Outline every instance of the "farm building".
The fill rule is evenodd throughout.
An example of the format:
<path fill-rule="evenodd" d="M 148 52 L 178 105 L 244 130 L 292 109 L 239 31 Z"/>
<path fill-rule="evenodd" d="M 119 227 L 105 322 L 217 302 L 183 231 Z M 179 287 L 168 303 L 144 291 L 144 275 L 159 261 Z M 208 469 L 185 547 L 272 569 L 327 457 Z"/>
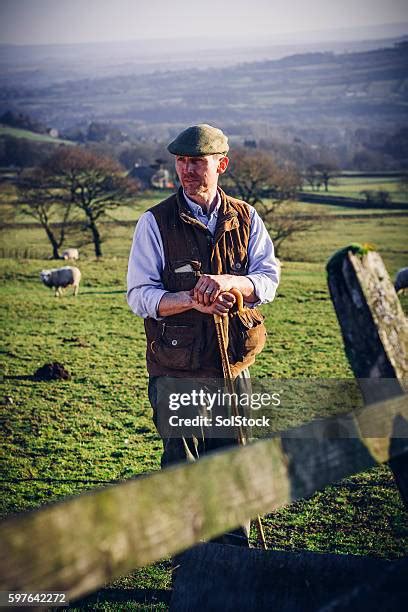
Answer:
<path fill-rule="evenodd" d="M 168 169 L 164 167 L 163 160 L 158 159 L 155 163 L 147 166 L 136 164 L 129 173 L 128 176 L 135 179 L 139 182 L 141 189 L 148 189 L 152 188 L 157 189 L 171 189 L 175 186 L 171 178 L 170 173 Z"/>

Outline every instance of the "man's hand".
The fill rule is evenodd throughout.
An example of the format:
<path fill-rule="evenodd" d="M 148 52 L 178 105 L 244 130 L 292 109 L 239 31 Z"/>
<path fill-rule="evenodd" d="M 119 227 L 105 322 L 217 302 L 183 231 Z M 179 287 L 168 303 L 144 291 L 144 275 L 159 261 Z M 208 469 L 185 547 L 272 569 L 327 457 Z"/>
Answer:
<path fill-rule="evenodd" d="M 228 274 L 216 275 L 203 274 L 199 279 L 196 284 L 193 291 L 193 298 L 198 304 L 207 306 L 215 302 L 220 294 L 226 292 L 230 291 L 233 286 L 232 279 L 233 281 L 233 276 Z"/>
<path fill-rule="evenodd" d="M 225 316 L 235 303 L 235 297 L 232 293 L 224 292 L 218 296 L 215 301 L 208 305 L 204 305 L 200 303 L 193 301 L 193 308 L 202 313 L 212 315 L 218 315 Z"/>
<path fill-rule="evenodd" d="M 194 301 L 200 305 L 207 306 L 215 302 L 221 293 L 228 292 L 233 288 L 238 289 L 242 294 L 245 302 L 250 303 L 256 302 L 258 299 L 255 293 L 255 289 L 251 279 L 243 275 L 237 275 L 225 274 L 217 275 L 203 274 L 197 282 L 191 294 Z"/>

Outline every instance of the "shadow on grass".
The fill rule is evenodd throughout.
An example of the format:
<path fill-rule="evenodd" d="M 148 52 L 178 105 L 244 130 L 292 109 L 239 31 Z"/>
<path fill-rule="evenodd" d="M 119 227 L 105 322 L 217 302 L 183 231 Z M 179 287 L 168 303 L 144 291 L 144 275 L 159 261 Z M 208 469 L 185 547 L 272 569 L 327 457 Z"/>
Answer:
<path fill-rule="evenodd" d="M 105 484 L 110 485 L 117 484 L 121 484 L 147 476 L 150 472 L 143 472 L 145 473 L 135 474 L 127 478 L 120 478 L 109 480 L 104 480 L 88 478 L 70 478 L 58 479 L 51 477 L 32 477 L 10 478 L 0 478 L 0 483 L 11 483 L 34 482 L 40 482 L 46 484 L 54 483 L 58 484 L 71 483 L 84 483 Z"/>
<path fill-rule="evenodd" d="M 6 380 L 21 380 L 38 382 L 42 382 L 44 381 L 40 381 L 33 376 L 35 375 L 5 375 L 4 378 Z"/>
<path fill-rule="evenodd" d="M 126 291 L 122 290 L 114 290 L 112 291 L 81 291 L 80 294 L 81 296 L 86 295 L 91 295 L 110 294 L 121 294 L 126 295 Z"/>
<path fill-rule="evenodd" d="M 84 478 L 72 479 L 67 479 L 45 478 L 32 478 L 28 477 L 26 478 L 0 478 L 0 483 L 8 483 L 13 484 L 27 482 L 36 482 L 43 483 L 47 485 L 52 484 L 50 483 L 56 484 L 76 483 L 107 484 L 120 484 L 126 481 L 124 480 L 100 480 Z"/>
<path fill-rule="evenodd" d="M 131 602 L 149 604 L 165 603 L 169 604 L 171 596 L 171 590 L 161 589 L 130 589 L 104 588 L 82 599 L 71 602 L 69 609 L 92 609 L 92 605 L 96 603 L 111 602 Z"/>
<path fill-rule="evenodd" d="M 6 380 L 16 380 L 27 381 L 44 383 L 45 381 L 46 383 L 53 382 L 67 382 L 67 380 L 65 379 L 57 379 L 59 378 L 51 379 L 39 378 L 34 375 L 5 375 L 3 378 Z"/>

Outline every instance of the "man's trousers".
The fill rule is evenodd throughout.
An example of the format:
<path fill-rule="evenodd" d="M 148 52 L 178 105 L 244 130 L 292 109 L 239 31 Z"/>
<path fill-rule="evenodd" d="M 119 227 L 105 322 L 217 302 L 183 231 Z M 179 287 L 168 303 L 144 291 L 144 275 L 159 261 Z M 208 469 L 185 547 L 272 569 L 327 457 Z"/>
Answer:
<path fill-rule="evenodd" d="M 153 411 L 153 419 L 156 427 L 162 438 L 163 446 L 163 453 L 161 459 L 161 465 L 162 469 L 177 463 L 196 461 L 202 456 L 210 452 L 238 445 L 237 437 L 213 437 L 210 431 L 203 429 L 193 435 L 169 435 L 164 431 L 161 422 L 164 412 L 168 410 L 169 399 L 169 390 L 181 388 L 181 384 L 177 379 L 164 377 L 150 377 L 148 390 L 149 398 Z M 250 521 L 245 525 L 212 540 L 218 543 L 244 546 L 249 547 L 249 537 Z M 248 370 L 244 370 L 237 378 L 234 383 L 235 390 L 238 395 L 242 393 L 250 393 L 250 380 Z M 214 391 L 220 387 L 220 381 L 215 381 L 213 387 L 206 379 L 205 389 Z M 199 387 L 201 381 L 197 380 L 193 382 L 195 388 Z"/>

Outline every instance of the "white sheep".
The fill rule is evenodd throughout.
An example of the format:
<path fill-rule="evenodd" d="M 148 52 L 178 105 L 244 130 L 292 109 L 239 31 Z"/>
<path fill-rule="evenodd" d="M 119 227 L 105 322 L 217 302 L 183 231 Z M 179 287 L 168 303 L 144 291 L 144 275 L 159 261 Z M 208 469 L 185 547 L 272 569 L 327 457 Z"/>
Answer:
<path fill-rule="evenodd" d="M 67 248 L 62 254 L 62 259 L 67 260 L 78 260 L 79 258 L 79 252 L 77 248 Z"/>
<path fill-rule="evenodd" d="M 400 269 L 397 273 L 394 284 L 395 289 L 397 293 L 404 292 L 408 287 L 408 267 L 405 267 Z"/>
<path fill-rule="evenodd" d="M 81 277 L 81 271 L 76 267 L 66 266 L 61 268 L 46 270 L 41 270 L 40 277 L 43 283 L 48 287 L 55 287 L 55 297 L 61 296 L 63 289 L 68 286 L 72 286 L 74 290 L 74 296 L 76 296 L 79 290 L 79 285 Z"/>

